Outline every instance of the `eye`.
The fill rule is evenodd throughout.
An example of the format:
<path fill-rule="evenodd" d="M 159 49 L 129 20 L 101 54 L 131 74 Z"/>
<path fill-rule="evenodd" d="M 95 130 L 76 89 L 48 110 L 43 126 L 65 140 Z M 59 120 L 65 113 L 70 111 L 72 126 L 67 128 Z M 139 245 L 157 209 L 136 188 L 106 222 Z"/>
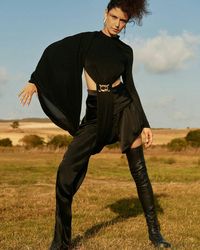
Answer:
<path fill-rule="evenodd" d="M 120 21 L 124 24 L 128 23 L 126 22 L 128 21 L 123 19 Z"/>
<path fill-rule="evenodd" d="M 113 15 L 110 16 L 114 19 L 117 19 L 117 17 Z"/>

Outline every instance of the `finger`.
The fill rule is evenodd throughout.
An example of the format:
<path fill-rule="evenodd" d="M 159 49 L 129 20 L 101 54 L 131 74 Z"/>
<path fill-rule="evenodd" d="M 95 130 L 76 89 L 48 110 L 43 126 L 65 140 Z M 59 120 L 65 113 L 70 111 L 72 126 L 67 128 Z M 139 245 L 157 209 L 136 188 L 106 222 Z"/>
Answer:
<path fill-rule="evenodd" d="M 148 138 L 149 136 L 149 144 L 152 144 L 153 139 L 152 134 L 153 133 L 149 133 Z"/>
<path fill-rule="evenodd" d="M 147 148 L 150 144 L 150 141 L 145 141 L 145 145 Z"/>
<path fill-rule="evenodd" d="M 152 141 L 150 139 L 148 143 L 147 142 L 147 147 L 150 147 L 152 145 Z"/>
<path fill-rule="evenodd" d="M 22 99 L 24 100 L 21 101 L 22 106 L 23 104 L 23 107 L 26 103 L 27 98 L 26 97 Z"/>
<path fill-rule="evenodd" d="M 23 104 L 25 100 L 26 96 L 25 95 L 21 95 L 20 98 L 20 103 Z"/>
<path fill-rule="evenodd" d="M 148 143 L 149 141 L 149 133 L 147 132 L 145 132 L 145 143 Z"/>
<path fill-rule="evenodd" d="M 146 133 L 146 139 L 145 144 L 146 148 L 150 147 L 152 144 L 152 134 L 150 133 Z"/>
<path fill-rule="evenodd" d="M 29 106 L 31 102 L 32 98 L 32 96 L 29 96 L 27 100 L 27 105 Z"/>
<path fill-rule="evenodd" d="M 25 102 L 24 106 L 25 105 L 29 106 L 31 98 L 31 96 L 29 94 L 26 98 Z"/>
<path fill-rule="evenodd" d="M 152 145 L 153 141 L 153 135 L 154 134 L 150 133 L 150 142 Z"/>
<path fill-rule="evenodd" d="M 22 89 L 18 95 L 19 98 L 24 92 L 24 89 Z"/>
<path fill-rule="evenodd" d="M 29 96 L 27 94 L 22 97 L 24 98 L 21 98 L 21 104 L 24 106 L 27 102 Z"/>
<path fill-rule="evenodd" d="M 147 144 L 148 147 L 150 147 L 152 143 L 150 140 Z"/>
<path fill-rule="evenodd" d="M 22 94 L 21 92 L 20 99 L 22 101 L 26 98 L 28 94 L 24 92 Z"/>
<path fill-rule="evenodd" d="M 26 92 L 24 92 L 22 96 L 21 94 L 20 102 L 21 101 L 23 105 L 28 104 L 28 101 L 30 104 L 29 99 L 31 100 L 32 96 L 34 92 L 28 91 Z"/>
<path fill-rule="evenodd" d="M 146 143 L 145 146 L 145 148 L 148 148 L 152 145 L 150 143 Z"/>

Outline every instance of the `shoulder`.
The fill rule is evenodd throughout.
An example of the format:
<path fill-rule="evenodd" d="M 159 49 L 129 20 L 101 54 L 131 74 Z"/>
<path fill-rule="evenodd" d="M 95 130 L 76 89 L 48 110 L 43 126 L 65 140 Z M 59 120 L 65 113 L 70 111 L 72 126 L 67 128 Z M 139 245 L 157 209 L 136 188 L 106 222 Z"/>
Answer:
<path fill-rule="evenodd" d="M 86 39 L 91 37 L 96 34 L 96 31 L 89 31 L 85 32 L 82 32 L 72 35 L 65 37 L 61 40 L 59 41 L 63 41 L 71 39 Z"/>
<path fill-rule="evenodd" d="M 131 53 L 133 52 L 132 47 L 126 43 L 124 41 L 120 40 L 121 44 L 123 45 L 125 49 Z"/>
<path fill-rule="evenodd" d="M 82 32 L 75 34 L 65 37 L 62 39 L 53 43 L 54 44 L 58 43 L 62 43 L 70 41 L 76 41 L 89 38 L 96 34 L 96 32 L 94 31 L 89 31 L 87 32 Z"/>
<path fill-rule="evenodd" d="M 119 39 L 119 42 L 123 48 L 123 49 L 127 51 L 127 54 L 128 52 L 131 56 L 133 54 L 133 50 L 132 47 L 123 41 Z"/>
<path fill-rule="evenodd" d="M 129 60 L 132 61 L 133 59 L 133 51 L 132 47 L 123 41 L 121 40 L 119 40 L 121 46 L 123 50 L 125 55 L 126 55 L 128 62 Z"/>
<path fill-rule="evenodd" d="M 76 34 L 70 35 L 59 40 L 54 42 L 47 46 L 45 50 L 46 50 L 50 51 L 56 49 L 54 48 L 69 46 L 71 45 L 74 46 L 78 45 L 80 42 L 85 41 L 87 42 L 87 40 L 89 41 L 96 33 L 96 31 L 89 31 L 87 32 L 81 32 Z"/>

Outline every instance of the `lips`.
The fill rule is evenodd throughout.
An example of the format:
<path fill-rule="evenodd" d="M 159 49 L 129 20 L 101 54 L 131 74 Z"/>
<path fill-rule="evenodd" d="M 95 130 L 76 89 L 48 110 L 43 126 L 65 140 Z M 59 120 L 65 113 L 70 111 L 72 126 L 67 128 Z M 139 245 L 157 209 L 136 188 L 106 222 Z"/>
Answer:
<path fill-rule="evenodd" d="M 114 29 L 113 27 L 113 31 L 118 32 L 120 31 L 118 29 Z"/>

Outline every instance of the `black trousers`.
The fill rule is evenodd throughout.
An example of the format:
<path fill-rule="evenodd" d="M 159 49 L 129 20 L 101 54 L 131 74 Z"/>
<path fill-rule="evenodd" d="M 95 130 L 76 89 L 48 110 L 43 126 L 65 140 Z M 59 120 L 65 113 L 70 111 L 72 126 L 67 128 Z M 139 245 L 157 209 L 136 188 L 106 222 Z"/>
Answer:
<path fill-rule="evenodd" d="M 56 186 L 56 205 L 55 228 L 53 243 L 50 249 L 65 249 L 70 244 L 71 238 L 71 230 L 72 212 L 71 208 L 73 197 L 83 181 L 86 174 L 90 157 L 93 153 L 95 148 L 97 123 L 96 110 L 96 96 L 95 92 L 89 91 L 86 103 L 86 114 L 82 120 L 80 127 L 64 155 L 63 159 L 59 166 L 57 173 Z M 123 117 L 125 108 L 130 110 L 131 101 L 124 87 L 120 86 L 113 90 L 115 109 L 113 117 L 113 125 L 110 142 L 114 142 L 118 140 L 122 143 L 122 141 L 127 143 L 127 139 L 121 137 L 126 133 L 123 133 L 124 123 Z M 132 137 L 128 140 L 134 142 L 136 134 L 132 132 Z M 146 175 L 142 177 L 148 179 L 148 174 L 144 165 Z M 135 185 L 141 185 L 138 180 Z M 127 120 L 127 111 L 125 114 Z M 151 191 L 151 185 L 149 181 L 150 189 Z M 135 170 L 136 174 L 139 171 Z M 129 133 L 131 135 L 131 128 Z M 128 127 L 124 128 L 128 130 Z M 133 176 L 133 171 L 131 171 L 131 172 Z M 130 150 L 131 143 L 129 147 Z M 121 144 L 123 149 L 123 145 Z"/>

